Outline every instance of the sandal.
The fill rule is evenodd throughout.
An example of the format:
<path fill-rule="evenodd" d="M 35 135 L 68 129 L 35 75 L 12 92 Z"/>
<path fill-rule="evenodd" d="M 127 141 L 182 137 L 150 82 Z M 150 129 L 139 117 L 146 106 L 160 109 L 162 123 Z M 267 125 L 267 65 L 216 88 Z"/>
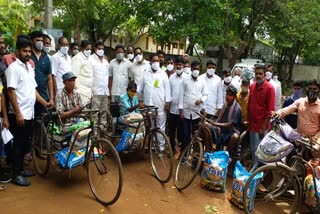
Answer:
<path fill-rule="evenodd" d="M 0 185 L 0 191 L 2 191 L 6 189 L 6 186 L 4 185 Z"/>

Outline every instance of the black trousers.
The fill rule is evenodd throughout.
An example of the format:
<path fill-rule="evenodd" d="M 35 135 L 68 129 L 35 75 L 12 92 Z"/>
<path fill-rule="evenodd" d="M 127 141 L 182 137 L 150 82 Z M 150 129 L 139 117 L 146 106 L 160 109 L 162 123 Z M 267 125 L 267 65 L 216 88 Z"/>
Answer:
<path fill-rule="evenodd" d="M 24 126 L 19 126 L 17 125 L 16 116 L 12 114 L 9 114 L 10 131 L 11 131 L 14 137 L 13 142 L 13 176 L 14 178 L 20 175 L 22 170 L 23 170 L 24 158 L 25 154 L 29 152 L 31 144 L 31 140 L 33 131 L 33 120 L 24 120 Z"/>
<path fill-rule="evenodd" d="M 178 115 L 170 113 L 169 116 L 169 133 L 170 143 L 173 151 L 175 150 L 176 142 L 175 144 L 176 134 L 177 132 L 177 138 L 178 142 L 182 143 L 183 139 L 183 119 L 180 119 L 180 115 Z"/>

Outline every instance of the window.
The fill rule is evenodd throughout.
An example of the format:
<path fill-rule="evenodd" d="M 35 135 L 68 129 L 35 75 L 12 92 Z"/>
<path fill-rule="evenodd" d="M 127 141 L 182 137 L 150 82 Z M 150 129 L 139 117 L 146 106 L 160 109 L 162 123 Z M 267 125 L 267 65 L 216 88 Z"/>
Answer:
<path fill-rule="evenodd" d="M 178 49 L 178 43 L 172 43 L 173 49 Z"/>

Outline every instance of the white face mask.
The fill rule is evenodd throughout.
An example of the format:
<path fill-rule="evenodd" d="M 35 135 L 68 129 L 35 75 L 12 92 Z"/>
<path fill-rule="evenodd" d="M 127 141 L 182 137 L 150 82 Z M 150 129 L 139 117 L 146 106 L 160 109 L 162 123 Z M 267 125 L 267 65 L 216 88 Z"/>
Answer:
<path fill-rule="evenodd" d="M 39 51 L 41 51 L 43 48 L 43 42 L 41 41 L 37 41 L 35 44 L 35 48 Z"/>
<path fill-rule="evenodd" d="M 135 59 L 138 63 L 139 62 L 143 59 L 143 55 L 142 54 L 137 54 L 139 55 L 136 55 Z"/>
<path fill-rule="evenodd" d="M 131 60 L 135 57 L 134 56 L 133 54 L 127 54 L 128 59 Z"/>
<path fill-rule="evenodd" d="M 269 71 L 267 71 L 266 74 L 265 79 L 270 80 L 272 77 L 272 73 Z"/>
<path fill-rule="evenodd" d="M 229 83 L 231 83 L 232 79 L 232 78 L 233 77 L 229 76 L 224 78 L 224 82 L 228 84 Z"/>
<path fill-rule="evenodd" d="M 159 62 L 153 62 L 151 65 L 151 67 L 154 72 L 159 70 L 160 68 L 160 66 Z"/>
<path fill-rule="evenodd" d="M 89 57 L 91 54 L 91 50 L 84 50 L 83 52 L 86 57 Z"/>
<path fill-rule="evenodd" d="M 117 59 L 121 61 L 121 59 L 122 61 L 124 57 L 124 53 L 117 53 L 116 56 Z"/>
<path fill-rule="evenodd" d="M 191 69 L 188 67 L 184 68 L 183 70 L 186 74 L 190 74 L 191 73 Z"/>
<path fill-rule="evenodd" d="M 174 67 L 172 66 L 174 65 L 171 64 L 167 65 L 167 69 L 168 71 L 172 71 Z"/>
<path fill-rule="evenodd" d="M 74 50 L 73 51 L 73 55 L 77 55 L 79 52 L 80 51 L 76 49 Z"/>
<path fill-rule="evenodd" d="M 182 69 L 178 70 L 175 70 L 175 72 L 179 75 L 181 75 L 183 71 Z"/>
<path fill-rule="evenodd" d="M 215 73 L 215 69 L 209 68 L 211 69 L 207 69 L 207 73 L 210 75 L 213 75 Z"/>
<path fill-rule="evenodd" d="M 66 47 L 61 47 L 60 50 L 61 53 L 65 55 L 68 53 L 69 47 L 65 46 Z"/>
<path fill-rule="evenodd" d="M 44 46 L 42 50 L 46 53 L 47 53 L 48 55 L 51 50 L 51 48 L 49 47 Z"/>
<path fill-rule="evenodd" d="M 104 50 L 100 49 L 101 50 L 97 50 L 96 53 L 99 57 L 103 57 L 104 55 Z"/>
<path fill-rule="evenodd" d="M 196 78 L 199 76 L 200 71 L 198 70 L 193 70 L 192 72 L 192 76 Z"/>

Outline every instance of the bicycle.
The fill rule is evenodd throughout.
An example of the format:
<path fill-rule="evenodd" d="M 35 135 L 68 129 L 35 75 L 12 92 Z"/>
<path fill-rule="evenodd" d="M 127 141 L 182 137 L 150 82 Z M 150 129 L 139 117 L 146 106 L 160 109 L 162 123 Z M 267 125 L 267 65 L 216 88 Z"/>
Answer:
<path fill-rule="evenodd" d="M 187 188 L 193 181 L 200 170 L 201 169 L 201 165 L 204 160 L 203 156 L 205 151 L 211 152 L 214 151 L 212 146 L 214 142 L 212 142 L 211 131 L 205 126 L 206 122 L 210 123 L 211 125 L 215 125 L 211 121 L 207 119 L 204 112 L 199 113 L 195 112 L 201 118 L 199 127 L 191 137 L 191 141 L 188 146 L 184 149 L 180 155 L 176 169 L 175 174 L 175 178 L 174 183 L 176 188 L 181 191 Z M 234 154 L 234 158 L 245 161 L 250 159 L 251 153 L 248 145 L 244 145 L 240 157 Z M 246 133 L 240 136 L 239 145 L 245 144 L 243 139 L 246 135 Z M 209 134 L 204 137 L 203 131 Z M 200 129 L 201 133 L 198 133 Z M 204 141 L 208 140 L 208 142 Z M 206 139 L 203 138 L 210 138 Z"/>
<path fill-rule="evenodd" d="M 248 206 L 249 202 L 253 198 L 249 198 L 247 193 L 253 190 L 250 190 L 250 186 L 251 182 L 255 176 L 259 173 L 263 172 L 263 177 L 258 187 L 254 204 L 261 202 L 264 203 L 273 201 L 275 205 L 281 204 L 281 210 L 287 213 L 296 213 L 298 208 L 299 204 L 303 198 L 303 193 L 302 188 L 304 180 L 305 175 L 303 170 L 301 173 L 301 166 L 303 169 L 306 164 L 312 172 L 312 176 L 314 184 L 316 187 L 315 174 L 314 170 L 308 162 L 304 160 L 303 155 L 305 151 L 310 150 L 308 151 L 314 150 L 313 145 L 311 140 L 304 138 L 299 139 L 294 141 L 298 146 L 298 150 L 296 155 L 291 158 L 291 163 L 289 166 L 280 162 L 279 160 L 271 164 L 266 165 L 262 166 L 255 170 L 246 182 L 243 193 L 243 201 L 245 213 L 250 213 Z M 283 123 L 283 120 L 276 119 L 276 123 L 280 124 Z M 320 210 L 320 206 L 318 203 L 317 211 L 319 214 Z M 319 198 L 316 192 L 316 200 L 319 201 Z"/>
<path fill-rule="evenodd" d="M 108 119 L 109 122 L 102 125 L 104 131 L 103 135 L 107 138 L 111 140 L 116 147 L 117 145 L 117 141 L 121 137 L 115 133 L 121 125 L 122 128 L 121 132 L 125 129 L 130 129 L 135 130 L 133 135 L 132 142 L 135 142 L 137 135 L 141 130 L 144 126 L 145 130 L 144 134 L 143 141 L 136 149 L 131 149 L 127 152 L 133 152 L 142 150 L 147 147 L 149 151 L 152 169 L 155 176 L 161 183 L 165 183 L 169 181 L 172 175 L 173 167 L 173 155 L 170 143 L 168 138 L 164 132 L 160 128 L 156 126 L 156 122 L 157 112 L 158 107 L 149 106 L 149 107 L 138 109 L 144 118 L 140 121 L 136 121 L 136 124 L 129 124 L 121 121 L 118 112 L 109 113 L 111 112 L 106 112 L 102 114 L 109 118 L 115 116 L 117 117 L 116 125 L 107 124 L 114 120 Z M 115 102 L 111 105 L 117 105 Z M 101 117 L 98 121 L 102 121 Z M 120 109 L 119 105 L 117 109 Z"/>
<path fill-rule="evenodd" d="M 92 119 L 92 114 L 98 113 L 100 110 L 82 110 L 82 114 L 89 115 L 90 125 L 80 129 L 75 132 L 73 140 L 70 140 L 70 136 L 53 134 L 56 128 L 54 124 L 59 123 L 63 126 L 64 125 L 55 109 L 48 109 L 48 113 L 43 114 L 43 116 L 35 121 L 32 142 L 32 156 L 35 169 L 38 174 L 43 177 L 47 175 L 51 162 L 56 171 L 60 173 L 67 169 L 71 169 L 68 165 L 72 152 L 74 151 L 76 140 L 80 133 L 85 130 L 89 130 L 86 142 L 85 151 L 84 155 L 85 159 L 81 165 L 85 166 L 87 170 L 89 187 L 96 199 L 102 204 L 106 206 L 114 204 L 120 196 L 122 189 L 123 178 L 122 165 L 118 154 L 111 142 L 106 139 L 100 137 L 101 130 L 99 126 L 95 125 Z M 65 163 L 64 165 L 59 164 L 54 156 L 65 148 L 69 148 Z"/>

